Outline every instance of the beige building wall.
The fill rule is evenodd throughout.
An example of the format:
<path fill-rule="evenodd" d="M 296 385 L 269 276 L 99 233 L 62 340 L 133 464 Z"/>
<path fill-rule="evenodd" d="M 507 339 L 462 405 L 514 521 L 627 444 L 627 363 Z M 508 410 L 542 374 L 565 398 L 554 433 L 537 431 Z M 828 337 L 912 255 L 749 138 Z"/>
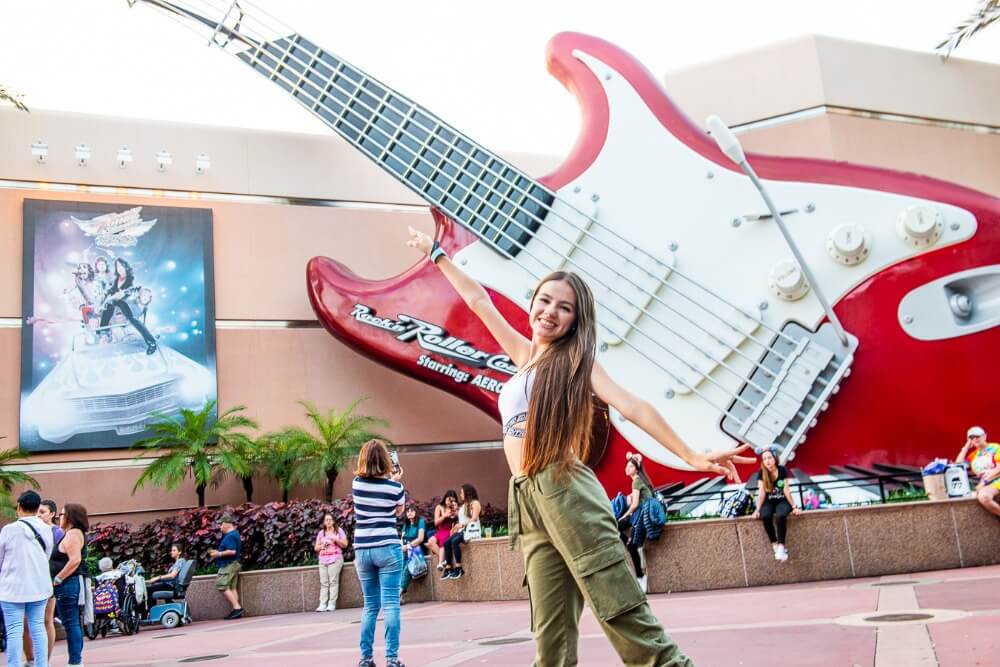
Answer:
<path fill-rule="evenodd" d="M 410 494 L 423 499 L 466 481 L 476 483 L 484 500 L 505 505 L 507 469 L 497 442 L 498 424 L 460 400 L 363 359 L 317 327 L 305 293 L 304 264 L 311 256 L 325 253 L 370 278 L 387 277 L 408 268 L 417 257 L 403 246 L 407 224 L 430 231 L 431 220 L 416 198 L 339 139 L 34 111 L 29 115 L 2 108 L 0 124 L 0 433 L 17 438 L 20 352 L 21 205 L 25 197 L 213 208 L 214 226 L 219 396 L 222 407 L 244 404 L 265 430 L 304 422 L 295 401 L 303 398 L 324 406 L 343 406 L 360 395 L 370 397 L 361 409 L 391 422 L 386 434 L 401 445 Z M 845 160 L 927 174 L 1000 195 L 1000 67 L 956 60 L 943 64 L 934 56 L 810 36 L 664 76 L 666 90 L 699 125 L 709 113 L 717 113 L 740 131 L 745 146 L 754 152 Z M 194 504 L 194 491 L 190 484 L 173 493 L 151 488 L 129 493 L 141 468 L 126 450 L 37 454 L 25 468 L 37 476 L 45 492 L 61 502 L 82 501 L 101 518 L 147 519 Z M 507 157 L 531 174 L 544 175 L 559 163 L 555 158 L 516 155 Z M 207 492 L 210 505 L 240 502 L 242 489 L 231 481 Z M 81 142 L 92 146 L 91 164 L 80 168 L 73 160 L 73 147 Z M 38 138 L 50 146 L 47 164 L 34 163 L 29 145 Z M 164 173 L 156 171 L 154 155 L 164 147 L 172 152 L 175 163 Z M 113 160 L 120 145 L 129 145 L 136 160 L 122 171 Z M 194 155 L 208 153 L 212 168 L 201 176 L 194 174 Z M 276 499 L 274 485 L 260 480 L 257 500 Z M 336 495 L 348 493 L 349 470 L 338 479 Z M 313 497 L 320 489 L 297 489 L 293 496 Z"/>

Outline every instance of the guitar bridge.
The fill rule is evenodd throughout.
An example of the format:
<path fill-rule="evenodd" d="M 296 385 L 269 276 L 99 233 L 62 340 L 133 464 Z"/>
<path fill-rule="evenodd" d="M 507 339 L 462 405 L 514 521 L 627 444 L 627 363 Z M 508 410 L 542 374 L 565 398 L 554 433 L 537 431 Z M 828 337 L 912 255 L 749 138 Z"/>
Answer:
<path fill-rule="evenodd" d="M 782 448 L 779 460 L 782 464 L 793 458 L 795 448 L 806 441 L 806 432 L 817 425 L 821 413 L 826 410 L 833 395 L 839 391 L 840 382 L 849 375 L 858 341 L 850 334 L 848 348 L 841 344 L 832 326 L 825 323 L 815 333 L 790 321 L 773 340 L 735 399 L 730 404 L 721 425 L 723 430 L 737 440 L 750 443 L 756 448 L 777 444 Z"/>

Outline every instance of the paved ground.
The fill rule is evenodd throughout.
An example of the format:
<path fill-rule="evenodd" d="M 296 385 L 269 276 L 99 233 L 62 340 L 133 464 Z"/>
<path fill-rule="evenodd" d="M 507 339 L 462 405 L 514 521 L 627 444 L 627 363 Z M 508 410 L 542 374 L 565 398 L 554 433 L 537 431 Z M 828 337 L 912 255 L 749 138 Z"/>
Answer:
<path fill-rule="evenodd" d="M 772 666 L 957 667 L 1000 665 L 1000 566 L 857 580 L 847 580 L 747 589 L 651 596 L 652 607 L 669 632 L 700 667 Z M 265 667 L 304 664 L 344 666 L 356 665 L 359 609 L 333 612 L 250 618 L 232 622 L 202 622 L 172 631 L 145 629 L 136 637 L 113 637 L 86 643 L 84 656 L 87 667 L 162 667 L 192 663 L 236 667 Z M 499 666 L 530 665 L 535 650 L 528 628 L 527 602 L 477 603 L 433 603 L 406 605 L 403 609 L 403 658 L 408 667 Z M 588 611 L 581 623 L 580 664 L 601 667 L 620 664 Z M 872 617 L 911 613 L 931 615 L 914 621 L 867 621 Z M 53 664 L 58 667 L 67 664 L 62 643 L 58 644 Z M 376 646 L 377 664 L 383 665 L 381 643 Z"/>

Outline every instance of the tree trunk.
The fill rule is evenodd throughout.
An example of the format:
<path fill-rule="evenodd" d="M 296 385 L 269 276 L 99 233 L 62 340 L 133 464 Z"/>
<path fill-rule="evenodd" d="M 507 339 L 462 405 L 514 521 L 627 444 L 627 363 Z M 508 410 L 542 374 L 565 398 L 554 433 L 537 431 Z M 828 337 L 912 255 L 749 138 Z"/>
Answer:
<path fill-rule="evenodd" d="M 206 485 L 196 485 L 196 491 L 198 498 L 198 507 L 205 507 L 205 497 Z"/>
<path fill-rule="evenodd" d="M 326 484 L 326 495 L 329 503 L 334 502 L 334 484 L 339 472 L 334 468 L 326 470 L 326 475 L 327 479 Z"/>
<path fill-rule="evenodd" d="M 252 474 L 245 477 L 242 477 L 241 480 L 245 494 L 247 504 L 248 503 L 252 503 L 253 501 L 254 486 Z"/>
<path fill-rule="evenodd" d="M 282 488 L 282 501 L 283 503 L 287 503 L 289 499 L 289 488 L 284 486 Z"/>

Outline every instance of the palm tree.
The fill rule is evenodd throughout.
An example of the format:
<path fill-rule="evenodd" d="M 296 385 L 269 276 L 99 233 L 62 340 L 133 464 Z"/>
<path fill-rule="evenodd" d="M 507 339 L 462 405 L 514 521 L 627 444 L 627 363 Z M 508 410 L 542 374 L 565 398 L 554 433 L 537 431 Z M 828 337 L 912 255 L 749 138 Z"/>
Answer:
<path fill-rule="evenodd" d="M 300 483 L 325 483 L 325 495 L 328 501 L 333 502 L 333 487 L 339 471 L 350 458 L 356 456 L 362 444 L 371 438 L 381 437 L 372 429 L 389 426 L 383 418 L 354 414 L 354 410 L 366 398 L 359 398 L 342 411 L 332 408 L 324 415 L 313 404 L 306 401 L 299 402 L 305 410 L 308 420 L 314 428 L 315 433 L 301 427 L 288 427 L 270 437 L 275 441 L 283 443 L 298 456 L 293 478 Z"/>
<path fill-rule="evenodd" d="M 1000 0 L 982 0 L 979 8 L 968 18 L 955 28 L 941 43 L 936 46 L 937 50 L 942 51 L 945 59 L 964 41 L 1000 19 Z"/>
<path fill-rule="evenodd" d="M 0 102 L 8 102 L 14 105 L 18 109 L 22 111 L 28 111 L 28 107 L 21 101 L 21 96 L 11 92 L 2 84 L 0 84 Z"/>
<path fill-rule="evenodd" d="M 172 491 L 189 476 L 194 479 L 199 507 L 205 507 L 205 490 L 209 484 L 217 485 L 226 472 L 242 477 L 251 473 L 248 462 L 240 454 L 249 438 L 236 429 L 257 428 L 256 421 L 240 414 L 246 406 L 237 406 L 215 417 L 216 401 L 208 401 L 198 412 L 184 408 L 176 418 L 156 412 L 159 421 L 148 426 L 154 435 L 136 442 L 131 447 L 146 449 L 137 459 L 141 459 L 151 452 L 161 455 L 143 471 L 133 489 L 133 493 L 149 482 Z"/>
<path fill-rule="evenodd" d="M 27 458 L 30 454 L 18 448 L 0 451 L 0 517 L 11 519 L 15 518 L 13 492 L 15 486 L 28 484 L 35 489 L 39 489 L 39 482 L 26 473 L 6 469 L 7 465 L 15 461 Z M 6 437 L 0 435 L 0 440 Z"/>
<path fill-rule="evenodd" d="M 253 503 L 254 485 L 253 477 L 263 465 L 264 459 L 264 450 L 266 444 L 263 440 L 244 437 L 227 442 L 235 457 L 246 464 L 240 468 L 246 473 L 235 470 L 219 471 L 223 474 L 227 472 L 232 474 L 240 480 L 244 490 L 246 502 Z"/>
<path fill-rule="evenodd" d="M 259 441 L 259 463 L 268 476 L 276 480 L 282 493 L 282 502 L 288 502 L 290 490 L 294 485 L 297 478 L 296 470 L 301 454 L 298 444 L 289 439 L 280 439 L 273 435 L 265 435 Z"/>

